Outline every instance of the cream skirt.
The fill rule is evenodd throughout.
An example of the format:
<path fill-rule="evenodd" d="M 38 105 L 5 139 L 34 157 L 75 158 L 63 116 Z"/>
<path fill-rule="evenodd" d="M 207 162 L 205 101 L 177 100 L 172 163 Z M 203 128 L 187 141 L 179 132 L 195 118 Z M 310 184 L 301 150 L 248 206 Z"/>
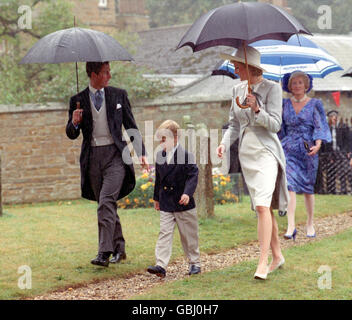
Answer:
<path fill-rule="evenodd" d="M 239 158 L 244 178 L 248 188 L 254 209 L 258 206 L 271 207 L 272 198 L 275 188 L 278 171 L 278 162 L 271 152 L 267 150 L 257 137 L 255 133 L 248 127 L 245 130 L 242 140 L 239 152 Z"/>

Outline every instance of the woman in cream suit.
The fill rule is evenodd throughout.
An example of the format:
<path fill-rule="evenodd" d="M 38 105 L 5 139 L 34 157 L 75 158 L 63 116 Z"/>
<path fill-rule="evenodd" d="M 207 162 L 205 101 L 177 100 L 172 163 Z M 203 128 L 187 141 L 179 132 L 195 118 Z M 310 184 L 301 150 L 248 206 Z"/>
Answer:
<path fill-rule="evenodd" d="M 279 140 L 277 134 L 281 127 L 282 117 L 282 91 L 280 85 L 262 77 L 263 70 L 260 65 L 260 53 L 252 47 L 246 47 L 250 81 L 253 94 L 248 94 L 248 77 L 245 65 L 244 48 L 239 48 L 234 56 L 222 54 L 222 58 L 230 60 L 235 65 L 235 72 L 240 76 L 241 82 L 234 87 L 232 103 L 229 118 L 229 126 L 217 150 L 218 155 L 221 159 L 235 139 L 239 138 L 239 157 L 245 180 L 251 197 L 252 209 L 256 211 L 258 216 L 258 236 L 260 247 L 260 258 L 254 278 L 265 280 L 268 273 L 272 272 L 283 265 L 285 261 L 281 251 L 278 233 L 278 226 L 272 210 L 277 208 L 281 216 L 287 211 L 288 195 L 285 168 L 285 156 Z M 239 97 L 240 103 L 249 107 L 245 109 L 240 108 L 234 100 Z M 270 266 L 268 266 L 269 251 L 271 247 L 273 257 Z"/>

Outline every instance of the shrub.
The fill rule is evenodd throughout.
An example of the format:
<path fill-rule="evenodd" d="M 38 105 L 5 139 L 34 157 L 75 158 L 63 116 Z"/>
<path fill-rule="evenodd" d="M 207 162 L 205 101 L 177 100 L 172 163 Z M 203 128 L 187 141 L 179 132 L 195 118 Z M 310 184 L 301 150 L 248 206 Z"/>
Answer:
<path fill-rule="evenodd" d="M 153 196 L 154 192 L 155 178 L 155 171 L 153 167 L 149 173 L 145 172 L 140 177 L 136 179 L 136 184 L 135 188 L 129 195 L 122 199 L 118 201 L 118 207 L 123 209 L 140 208 L 148 208 L 154 206 Z M 237 176 L 216 174 L 213 177 L 214 198 L 215 204 L 238 203 L 240 200 L 240 195 L 234 194 L 235 186 L 238 182 Z"/>
<path fill-rule="evenodd" d="M 140 177 L 136 179 L 136 185 L 133 191 L 129 195 L 122 199 L 118 201 L 118 207 L 123 209 L 138 208 L 146 208 L 154 206 L 153 196 L 154 192 L 155 178 L 155 171 L 153 167 L 150 173 L 144 172 Z"/>
<path fill-rule="evenodd" d="M 239 196 L 238 196 L 234 193 L 234 189 L 235 179 L 230 175 L 215 174 L 214 176 L 213 174 L 213 180 L 214 200 L 215 204 L 219 204 L 234 203 L 232 202 L 238 203 L 239 201 Z"/>

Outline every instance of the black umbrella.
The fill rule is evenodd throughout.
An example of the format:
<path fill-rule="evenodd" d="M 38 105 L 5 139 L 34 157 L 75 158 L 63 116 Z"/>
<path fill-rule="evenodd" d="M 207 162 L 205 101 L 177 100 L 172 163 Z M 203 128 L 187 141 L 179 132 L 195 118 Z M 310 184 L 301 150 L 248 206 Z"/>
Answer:
<path fill-rule="evenodd" d="M 219 75 L 223 76 L 227 76 L 233 79 L 237 79 L 240 77 L 232 71 L 227 67 L 229 65 L 223 66 L 224 62 L 222 61 L 221 61 L 217 63 L 211 75 L 215 76 Z"/>
<path fill-rule="evenodd" d="M 78 84 L 78 79 L 77 62 L 85 62 L 126 61 L 132 61 L 133 59 L 129 53 L 112 37 L 102 32 L 89 29 L 74 27 L 75 28 L 66 29 L 54 32 L 40 39 L 28 52 L 21 61 L 20 64 L 35 63 L 53 63 L 76 62 L 76 70 L 77 92 L 79 91 Z"/>
<path fill-rule="evenodd" d="M 352 67 L 351 67 L 344 73 L 343 73 L 341 77 L 352 77 Z"/>
<path fill-rule="evenodd" d="M 223 6 L 214 9 L 200 17 L 189 29 L 178 44 L 177 49 L 186 46 L 190 46 L 194 52 L 215 46 L 222 45 L 238 48 L 243 45 L 245 49 L 248 44 L 259 40 L 268 39 L 274 39 L 286 41 L 294 34 L 300 33 L 311 34 L 299 21 L 282 9 L 271 4 L 254 2 L 247 2 L 243 3 L 236 3 Z M 249 80 L 249 73 L 247 61 L 246 60 L 247 74 Z M 250 92 L 250 84 L 248 79 L 248 89 Z M 239 103 L 238 99 L 236 99 L 239 106 L 243 108 Z"/>

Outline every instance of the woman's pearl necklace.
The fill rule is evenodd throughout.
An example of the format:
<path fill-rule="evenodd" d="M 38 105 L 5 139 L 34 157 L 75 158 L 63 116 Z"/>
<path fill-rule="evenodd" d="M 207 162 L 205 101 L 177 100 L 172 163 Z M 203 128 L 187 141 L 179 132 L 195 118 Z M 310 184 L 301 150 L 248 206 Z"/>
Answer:
<path fill-rule="evenodd" d="M 292 95 L 292 100 L 297 103 L 300 103 L 306 100 L 307 99 L 307 95 L 304 95 L 301 99 L 297 99 L 293 96 Z"/>

